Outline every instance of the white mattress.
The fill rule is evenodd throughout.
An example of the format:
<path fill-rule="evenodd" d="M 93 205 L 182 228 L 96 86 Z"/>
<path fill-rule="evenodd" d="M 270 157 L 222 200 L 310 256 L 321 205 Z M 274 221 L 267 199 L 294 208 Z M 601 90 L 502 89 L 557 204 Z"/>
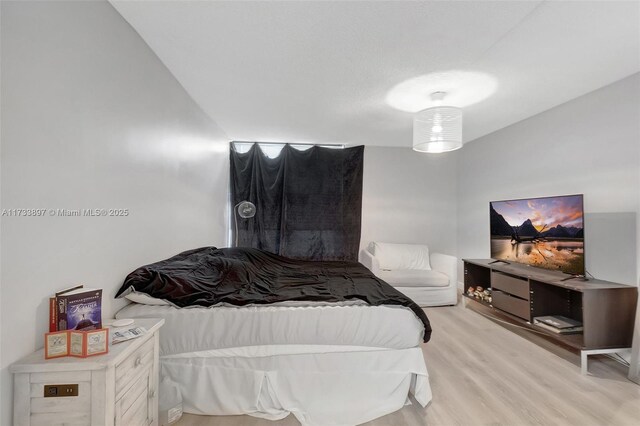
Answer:
<path fill-rule="evenodd" d="M 284 306 L 279 305 L 236 307 L 222 306 L 207 308 L 198 307 L 186 308 L 145 305 L 133 303 L 116 313 L 116 318 L 162 318 L 166 320 L 160 334 L 160 356 L 221 349 L 273 345 L 314 345 L 345 346 L 345 351 L 350 351 L 356 346 L 371 348 L 402 349 L 413 348 L 421 343 L 424 332 L 423 324 L 410 309 L 400 306 L 334 305 Z"/>

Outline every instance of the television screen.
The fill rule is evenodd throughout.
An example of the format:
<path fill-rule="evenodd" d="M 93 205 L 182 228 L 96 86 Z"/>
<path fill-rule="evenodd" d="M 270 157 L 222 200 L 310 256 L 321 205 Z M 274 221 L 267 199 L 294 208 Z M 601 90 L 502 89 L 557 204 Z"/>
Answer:
<path fill-rule="evenodd" d="M 491 258 L 511 262 L 516 262 L 577 275 L 585 275 L 584 247 L 583 195 L 562 196 L 490 202 Z"/>

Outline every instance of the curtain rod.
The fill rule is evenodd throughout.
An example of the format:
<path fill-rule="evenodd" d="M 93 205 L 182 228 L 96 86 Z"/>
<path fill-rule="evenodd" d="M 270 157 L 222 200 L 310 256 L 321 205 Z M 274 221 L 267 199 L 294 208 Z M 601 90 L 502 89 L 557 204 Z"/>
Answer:
<path fill-rule="evenodd" d="M 315 143 L 293 142 L 267 142 L 245 141 L 231 141 L 231 143 L 238 144 L 251 144 L 274 145 L 287 145 L 285 144 L 294 145 L 311 145 L 311 146 L 315 145 L 322 146 L 336 146 L 345 147 L 345 144 L 333 143 Z"/>

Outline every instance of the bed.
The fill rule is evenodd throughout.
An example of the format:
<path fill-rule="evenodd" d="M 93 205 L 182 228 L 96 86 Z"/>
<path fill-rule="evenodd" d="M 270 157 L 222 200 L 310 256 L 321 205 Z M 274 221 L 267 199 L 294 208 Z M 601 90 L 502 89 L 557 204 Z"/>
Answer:
<path fill-rule="evenodd" d="M 182 253 L 170 259 L 140 268 L 130 274 L 117 295 L 137 301 L 118 311 L 117 318 L 164 318 L 165 324 L 160 335 L 161 376 L 175 382 L 181 391 L 185 412 L 209 415 L 247 414 L 273 420 L 285 417 L 292 412 L 303 425 L 353 425 L 365 422 L 400 409 L 409 402 L 409 391 L 422 406 L 426 406 L 431 398 L 428 375 L 420 343 L 429 340 L 431 329 L 425 314 L 403 295 L 373 276 L 361 264 L 345 262 L 304 262 L 283 258 L 253 249 L 219 249 L 208 247 Z"/>

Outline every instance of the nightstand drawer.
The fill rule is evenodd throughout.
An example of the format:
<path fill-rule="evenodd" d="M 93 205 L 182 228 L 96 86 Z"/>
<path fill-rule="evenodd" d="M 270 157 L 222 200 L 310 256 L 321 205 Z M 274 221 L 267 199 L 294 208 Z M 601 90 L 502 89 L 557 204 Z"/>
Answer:
<path fill-rule="evenodd" d="M 117 365 L 115 370 L 116 388 L 116 397 L 118 398 L 122 391 L 126 391 L 131 380 L 136 378 L 139 374 L 141 372 L 147 369 L 153 364 L 154 358 L 154 344 L 153 339 L 150 339 L 130 356 L 121 363 Z"/>

